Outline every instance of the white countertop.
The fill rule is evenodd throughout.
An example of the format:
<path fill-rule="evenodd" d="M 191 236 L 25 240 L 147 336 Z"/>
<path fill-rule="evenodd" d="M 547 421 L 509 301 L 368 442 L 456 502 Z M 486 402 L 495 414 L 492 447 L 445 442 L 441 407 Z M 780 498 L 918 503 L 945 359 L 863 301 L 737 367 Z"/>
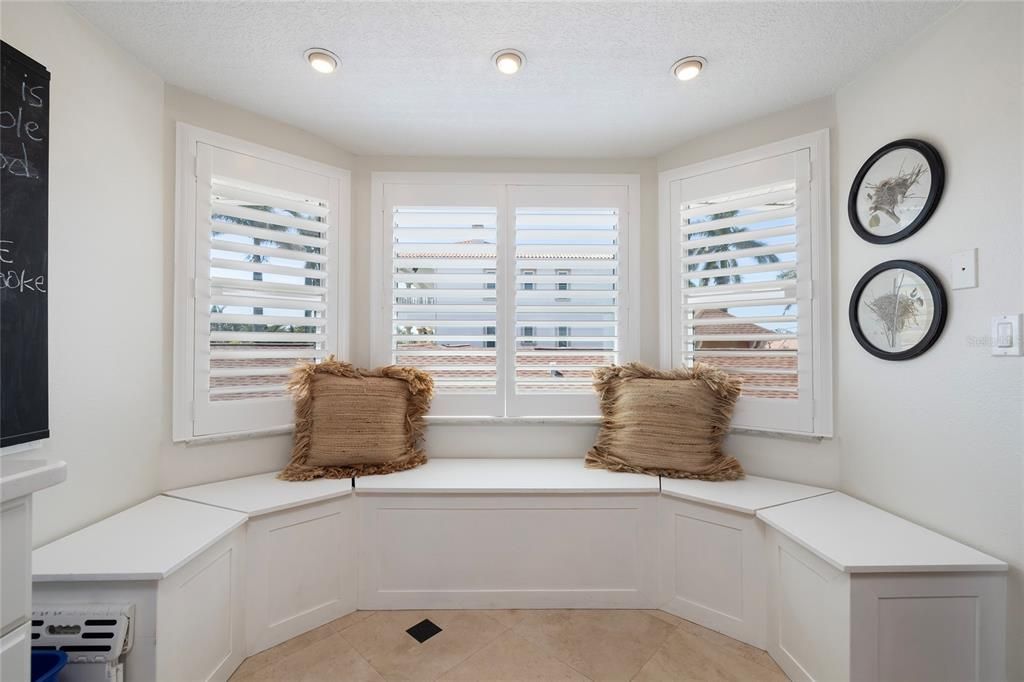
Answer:
<path fill-rule="evenodd" d="M 277 471 L 240 478 L 166 491 L 165 495 L 241 512 L 252 517 L 351 494 L 353 490 L 351 479 L 316 479 L 308 481 L 284 481 L 277 479 Z"/>
<path fill-rule="evenodd" d="M 660 490 L 658 477 L 585 468 L 583 460 L 578 458 L 542 459 L 465 459 L 439 458 L 430 460 L 421 467 L 391 474 L 356 478 L 355 485 L 358 494 L 379 493 L 656 493 Z"/>
<path fill-rule="evenodd" d="M 19 458 L 8 456 L 0 458 L 0 500 L 4 501 L 25 496 L 62 482 L 66 479 L 67 469 L 65 462 L 58 460 L 50 460 L 34 458 Z"/>
<path fill-rule="evenodd" d="M 68 581 L 114 581 L 163 579 L 247 521 L 246 514 L 164 496 L 158 496 L 37 549 L 33 553 L 33 580 L 41 582 Z"/>
<path fill-rule="evenodd" d="M 756 516 L 779 532 L 838 569 L 850 573 L 976 571 L 1007 571 L 1007 564 L 972 548 L 842 493 L 824 495 L 758 511 Z"/>
<path fill-rule="evenodd" d="M 829 489 L 756 476 L 748 476 L 743 479 L 732 481 L 710 481 L 662 478 L 661 483 L 662 491 L 665 495 L 715 506 L 750 515 L 754 515 L 758 510 L 824 494 L 832 491 Z"/>

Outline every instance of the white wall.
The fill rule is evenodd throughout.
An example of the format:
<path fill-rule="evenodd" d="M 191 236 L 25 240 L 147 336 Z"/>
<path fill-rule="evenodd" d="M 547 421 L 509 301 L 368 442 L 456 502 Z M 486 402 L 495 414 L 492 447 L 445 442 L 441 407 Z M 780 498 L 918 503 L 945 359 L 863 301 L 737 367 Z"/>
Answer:
<path fill-rule="evenodd" d="M 158 489 L 156 452 L 164 435 L 162 408 L 166 386 L 161 370 L 168 331 L 161 303 L 164 296 L 163 170 L 160 126 L 163 112 L 163 84 L 157 76 L 88 25 L 64 4 L 3 2 L 1 37 L 51 70 L 49 212 L 49 305 L 50 439 L 26 455 L 67 460 L 68 481 L 35 497 L 35 543 L 44 543 L 153 495 Z"/>
<path fill-rule="evenodd" d="M 739 125 L 720 130 L 685 142 L 657 157 L 658 172 L 681 167 L 823 129 L 830 129 L 832 148 L 832 229 L 833 263 L 836 258 L 836 235 L 842 225 L 837 216 L 837 206 L 841 203 L 835 180 L 836 117 L 833 97 L 826 97 L 806 103 Z M 733 433 L 726 442 L 726 451 L 740 460 L 748 473 L 797 481 L 829 487 L 838 487 L 840 472 L 840 438 L 838 434 L 844 417 L 837 410 L 834 418 L 837 437 L 828 439 L 815 439 L 745 433 Z M 842 325 L 844 304 L 833 291 L 833 339 Z"/>
<path fill-rule="evenodd" d="M 836 94 L 839 184 L 845 193 L 862 162 L 879 146 L 902 137 L 920 137 L 937 146 L 944 160 L 947 176 L 944 195 L 933 218 L 917 234 L 893 246 L 874 246 L 858 238 L 844 218 L 838 230 L 837 290 L 841 300 L 847 300 L 857 279 L 873 265 L 896 257 L 919 261 L 935 271 L 947 290 L 950 312 L 944 334 L 929 352 L 909 362 L 884 362 L 860 349 L 843 319 L 839 324 L 837 366 L 838 408 L 841 419 L 841 479 L 843 490 L 1012 563 L 1009 652 L 1014 658 L 1009 679 L 1024 680 L 1024 576 L 1022 458 L 1024 451 L 1024 358 L 992 357 L 982 340 L 990 335 L 990 316 L 1024 310 L 1022 173 L 1024 112 L 1022 105 L 1024 4 L 966 3 L 899 53 L 869 69 Z M 950 254 L 973 247 L 979 250 L 979 288 L 953 291 L 949 289 Z"/>

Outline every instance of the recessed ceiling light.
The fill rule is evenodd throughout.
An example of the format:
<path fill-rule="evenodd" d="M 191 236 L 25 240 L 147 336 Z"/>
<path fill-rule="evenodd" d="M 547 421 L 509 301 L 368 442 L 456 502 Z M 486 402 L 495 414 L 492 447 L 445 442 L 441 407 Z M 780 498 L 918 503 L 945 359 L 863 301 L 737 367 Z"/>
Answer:
<path fill-rule="evenodd" d="M 330 51 L 322 48 L 311 48 L 303 54 L 313 69 L 321 73 L 328 74 L 333 73 L 340 64 L 341 60 L 337 55 Z"/>
<path fill-rule="evenodd" d="M 522 69 L 525 64 L 525 55 L 517 50 L 511 49 L 505 49 L 498 52 L 493 56 L 493 60 L 500 73 L 507 75 L 511 75 L 515 74 Z"/>
<path fill-rule="evenodd" d="M 695 56 L 691 56 L 678 60 L 672 67 L 672 72 L 679 81 L 688 81 L 697 77 L 701 72 L 707 62 L 703 57 Z"/>

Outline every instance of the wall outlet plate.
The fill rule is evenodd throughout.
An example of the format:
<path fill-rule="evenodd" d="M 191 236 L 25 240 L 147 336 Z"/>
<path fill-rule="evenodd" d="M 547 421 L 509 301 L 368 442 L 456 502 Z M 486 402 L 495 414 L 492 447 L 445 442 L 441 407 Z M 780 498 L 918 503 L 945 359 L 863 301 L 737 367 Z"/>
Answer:
<path fill-rule="evenodd" d="M 951 289 L 961 289 L 977 287 L 977 248 L 953 254 L 951 258 Z"/>
<path fill-rule="evenodd" d="M 993 356 L 1021 356 L 1021 328 L 1022 314 L 999 315 L 992 317 L 992 343 L 991 350 Z"/>

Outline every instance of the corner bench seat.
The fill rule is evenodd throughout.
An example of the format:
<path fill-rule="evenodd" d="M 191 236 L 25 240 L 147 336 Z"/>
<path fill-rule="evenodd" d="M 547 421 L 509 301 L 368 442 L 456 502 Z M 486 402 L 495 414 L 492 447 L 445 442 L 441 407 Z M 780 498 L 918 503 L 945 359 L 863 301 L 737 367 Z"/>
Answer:
<path fill-rule="evenodd" d="M 1006 563 L 842 493 L 834 493 L 758 511 L 757 515 L 767 526 L 769 604 L 768 651 L 792 680 L 898 680 L 912 679 L 1005 680 Z"/>
<path fill-rule="evenodd" d="M 302 482 L 298 486 L 295 482 L 283 481 L 277 478 L 277 471 L 171 490 L 162 493 L 168 496 L 241 512 L 253 517 L 346 496 L 353 493 L 352 479 L 318 479 Z"/>
<path fill-rule="evenodd" d="M 33 610 L 79 604 L 134 604 L 135 610 L 132 625 L 134 643 L 125 663 L 126 680 L 171 680 L 226 679 L 244 659 L 241 588 L 243 577 L 246 514 L 160 495 L 34 550 L 33 554 Z M 156 642 L 169 642 L 170 646 L 157 647 Z"/>
<path fill-rule="evenodd" d="M 247 515 L 246 536 L 247 567 L 245 583 L 246 605 L 245 615 L 246 653 L 252 655 L 356 610 L 356 512 L 352 479 L 321 479 L 299 482 L 282 481 L 272 472 L 168 491 L 167 496 L 236 511 Z"/>
<path fill-rule="evenodd" d="M 515 608 L 660 608 L 769 651 L 793 680 L 905 679 L 1004 679 L 1006 563 L 830 489 L 752 476 L 732 482 L 704 482 L 586 469 L 580 459 L 435 459 L 413 470 L 356 479 L 283 482 L 270 473 L 173 490 L 34 551 L 35 608 L 78 603 L 136 604 L 135 643 L 125 669 L 131 679 L 226 679 L 244 658 L 356 609 Z"/>
<path fill-rule="evenodd" d="M 988 571 L 1006 572 L 1008 568 L 1006 563 L 949 538 L 847 495 L 838 492 L 818 498 L 804 500 L 799 503 L 759 510 L 756 515 L 773 529 L 839 570 L 849 573 Z"/>
<path fill-rule="evenodd" d="M 687 479 L 661 479 L 662 494 L 659 504 L 659 532 L 661 608 L 759 648 L 765 648 L 767 632 L 766 618 L 767 576 L 764 564 L 765 548 L 764 525 L 755 518 L 760 510 L 833 493 L 830 489 L 754 476 L 738 480 L 715 482 Z"/>

